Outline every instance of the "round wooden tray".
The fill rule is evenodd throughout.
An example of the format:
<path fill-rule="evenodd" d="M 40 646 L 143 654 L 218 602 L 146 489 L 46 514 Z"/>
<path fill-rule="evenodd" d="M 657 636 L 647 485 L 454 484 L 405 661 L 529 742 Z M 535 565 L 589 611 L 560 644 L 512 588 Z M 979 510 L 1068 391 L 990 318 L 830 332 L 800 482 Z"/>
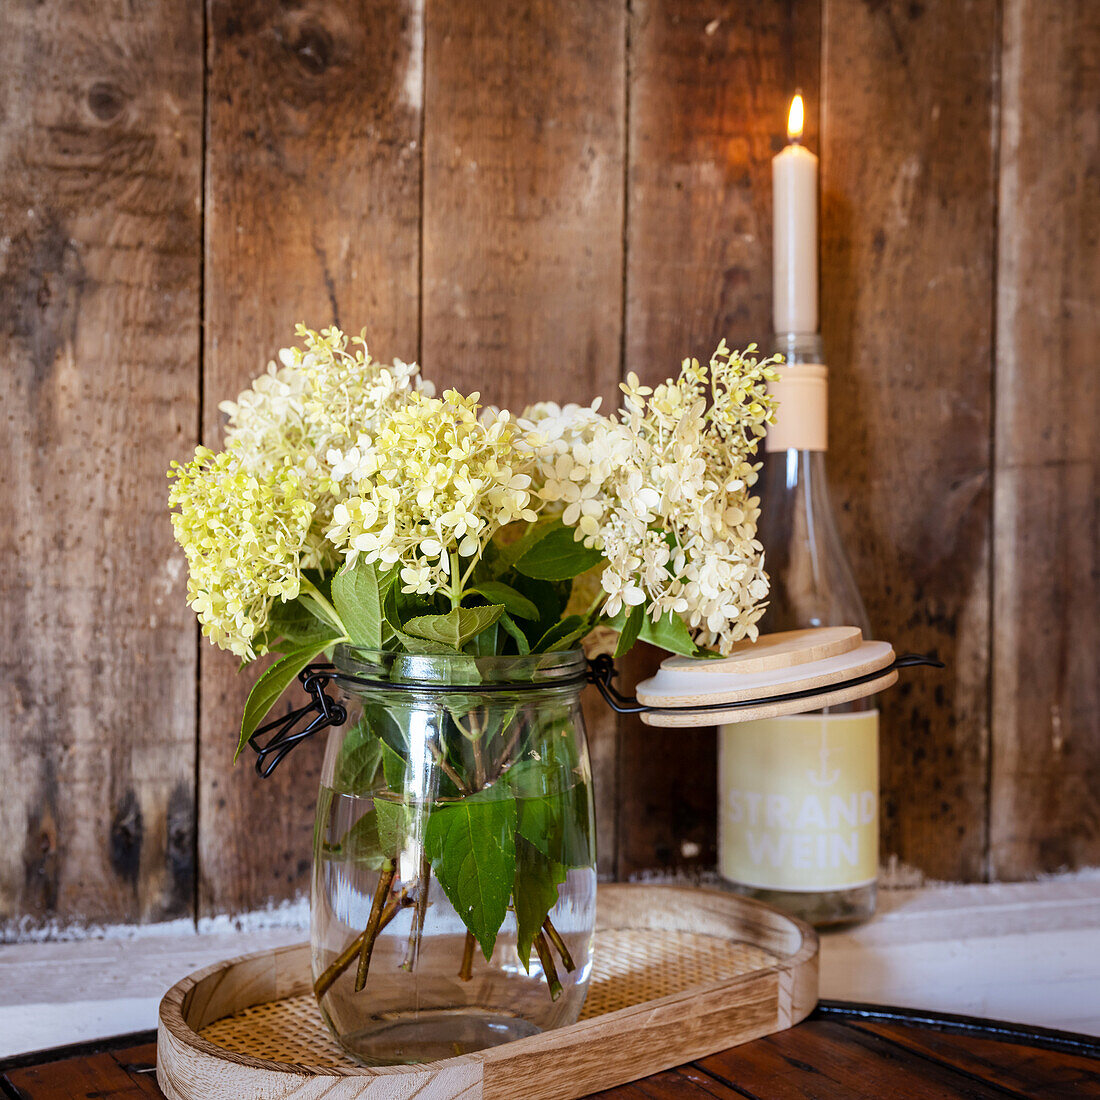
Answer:
<path fill-rule="evenodd" d="M 817 936 L 809 926 L 756 902 L 720 891 L 674 886 L 601 885 L 593 973 L 582 1019 L 574 1025 L 471 1054 L 423 1065 L 368 1068 L 355 1063 L 334 1041 L 324 1025 L 312 994 L 308 944 L 263 952 L 214 965 L 179 982 L 162 999 L 158 1032 L 158 1083 L 169 1100 L 272 1100 L 283 1097 L 448 1100 L 523 1097 L 527 1100 L 567 1100 L 632 1080 L 788 1027 L 807 1016 L 817 1001 Z"/>

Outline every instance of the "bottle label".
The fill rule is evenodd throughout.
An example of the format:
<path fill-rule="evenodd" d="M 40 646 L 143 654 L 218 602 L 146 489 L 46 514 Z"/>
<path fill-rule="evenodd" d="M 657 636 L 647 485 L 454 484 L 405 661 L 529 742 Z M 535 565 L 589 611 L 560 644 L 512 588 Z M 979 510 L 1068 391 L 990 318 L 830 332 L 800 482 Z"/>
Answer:
<path fill-rule="evenodd" d="M 758 888 L 812 892 L 853 888 L 875 881 L 878 861 L 878 710 L 849 714 L 797 715 L 723 726 L 719 733 L 719 871 L 726 880 Z"/>
<path fill-rule="evenodd" d="M 778 378 L 768 384 L 769 393 L 780 403 L 776 412 L 776 423 L 769 426 L 764 439 L 765 453 L 792 449 L 814 451 L 827 451 L 827 368 L 821 364 L 797 363 L 777 367 Z"/>

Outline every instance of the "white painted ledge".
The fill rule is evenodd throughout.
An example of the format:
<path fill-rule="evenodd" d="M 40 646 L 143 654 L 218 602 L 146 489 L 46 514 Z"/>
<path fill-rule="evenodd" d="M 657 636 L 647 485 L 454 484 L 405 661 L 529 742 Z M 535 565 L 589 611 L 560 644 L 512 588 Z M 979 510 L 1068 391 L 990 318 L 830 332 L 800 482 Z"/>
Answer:
<path fill-rule="evenodd" d="M 822 935 L 821 994 L 827 998 L 948 1012 L 1100 1035 L 1100 879 L 1068 877 L 1023 884 L 944 886 L 882 892 L 877 916 L 862 927 Z"/>
<path fill-rule="evenodd" d="M 988 886 L 944 886 L 882 892 L 876 919 L 857 928 L 822 935 L 821 992 L 823 997 L 967 1014 L 1100 1035 L 1100 879 L 1067 879 L 1027 884 Z M 166 989 L 188 973 L 224 958 L 303 940 L 303 905 L 244 920 L 236 931 L 224 920 L 196 933 L 183 921 L 161 928 L 109 929 L 101 939 L 0 946 L 0 1056 L 155 1027 L 158 1002 Z"/>

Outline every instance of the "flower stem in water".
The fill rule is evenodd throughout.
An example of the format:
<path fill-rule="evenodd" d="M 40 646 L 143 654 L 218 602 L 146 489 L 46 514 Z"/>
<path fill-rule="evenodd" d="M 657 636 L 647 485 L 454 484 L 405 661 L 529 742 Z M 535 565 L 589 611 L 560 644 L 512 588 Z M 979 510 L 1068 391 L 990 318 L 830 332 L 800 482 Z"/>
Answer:
<path fill-rule="evenodd" d="M 472 977 L 472 969 L 476 940 L 472 932 L 468 931 L 466 933 L 462 963 L 459 975 L 460 979 L 464 981 L 470 981 Z"/>
<path fill-rule="evenodd" d="M 366 930 L 352 940 L 344 950 L 314 982 L 314 993 L 319 998 L 325 994 L 339 976 L 358 956 L 366 937 Z M 389 925 L 399 912 L 410 904 L 407 888 L 403 888 L 399 896 L 388 903 L 377 930 L 378 935 Z"/>
<path fill-rule="evenodd" d="M 429 742 L 428 747 L 437 765 L 452 782 L 462 795 L 467 795 L 472 793 L 470 788 L 457 773 L 444 756 L 437 744 Z"/>
<path fill-rule="evenodd" d="M 562 986 L 558 977 L 556 968 L 545 934 L 541 931 L 535 936 L 534 946 L 539 958 L 549 989 L 552 1001 L 556 1001 L 563 991 Z"/>
<path fill-rule="evenodd" d="M 431 864 L 427 854 L 426 847 L 422 847 L 421 858 L 418 875 L 415 908 L 404 960 L 400 966 L 408 972 L 412 972 L 415 967 L 418 956 L 426 914 L 430 882 Z"/>
<path fill-rule="evenodd" d="M 389 894 L 395 873 L 395 862 L 388 858 L 384 863 L 375 892 L 370 915 L 359 954 L 355 985 L 355 992 L 361 991 L 365 985 L 374 944 L 377 936 L 385 902 Z"/>
<path fill-rule="evenodd" d="M 557 951 L 567 972 L 572 972 L 575 968 L 575 963 L 563 939 L 551 922 L 548 915 L 542 926 L 543 931 L 550 942 Z"/>

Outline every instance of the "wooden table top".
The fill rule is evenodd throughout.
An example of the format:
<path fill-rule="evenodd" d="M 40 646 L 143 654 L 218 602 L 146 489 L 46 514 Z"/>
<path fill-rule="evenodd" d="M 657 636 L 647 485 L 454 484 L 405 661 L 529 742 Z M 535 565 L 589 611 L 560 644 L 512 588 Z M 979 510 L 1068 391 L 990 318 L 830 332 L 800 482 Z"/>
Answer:
<path fill-rule="evenodd" d="M 693 1063 L 597 1094 L 600 1100 L 788 1100 L 850 1100 L 862 1097 L 932 1100 L 949 1097 L 1042 1099 L 1100 1097 L 1100 1039 L 953 1016 L 824 1002 L 811 1017 L 793 1029 L 739 1046 Z M 164 1098 L 155 1081 L 155 1032 L 148 1032 L 0 1061 L 0 1095 L 19 1100 L 138 1100 L 142 1097 Z"/>

